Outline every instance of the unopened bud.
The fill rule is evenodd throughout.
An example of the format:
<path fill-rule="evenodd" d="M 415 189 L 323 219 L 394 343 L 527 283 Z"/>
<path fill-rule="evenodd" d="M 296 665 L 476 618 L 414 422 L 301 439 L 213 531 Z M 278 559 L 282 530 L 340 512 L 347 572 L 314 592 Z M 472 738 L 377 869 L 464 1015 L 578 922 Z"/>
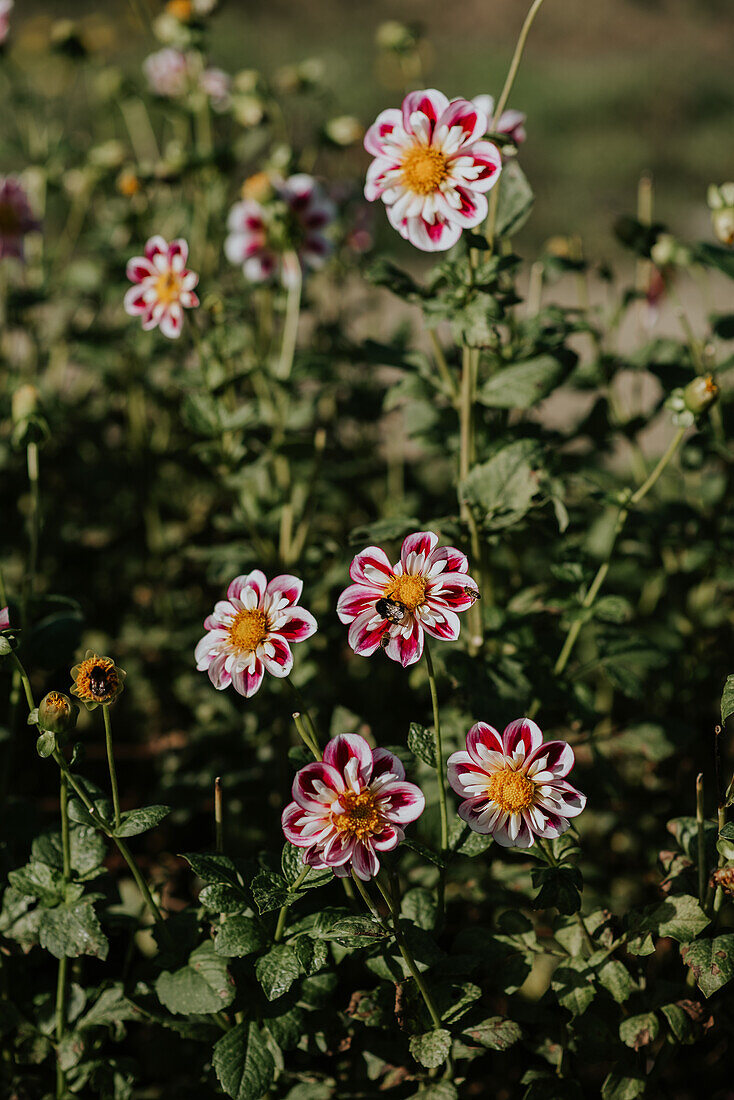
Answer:
<path fill-rule="evenodd" d="M 39 402 L 39 395 L 37 389 L 33 386 L 29 384 L 24 384 L 17 389 L 13 394 L 11 407 L 12 411 L 12 417 L 14 424 L 19 424 L 29 419 L 37 410 Z"/>
<path fill-rule="evenodd" d="M 38 727 L 44 730 L 56 734 L 62 734 L 74 728 L 77 719 L 78 709 L 66 694 L 52 690 L 45 696 L 38 707 Z"/>
<path fill-rule="evenodd" d="M 683 396 L 686 408 L 696 416 L 703 414 L 718 400 L 719 388 L 711 374 L 695 377 L 683 390 Z"/>

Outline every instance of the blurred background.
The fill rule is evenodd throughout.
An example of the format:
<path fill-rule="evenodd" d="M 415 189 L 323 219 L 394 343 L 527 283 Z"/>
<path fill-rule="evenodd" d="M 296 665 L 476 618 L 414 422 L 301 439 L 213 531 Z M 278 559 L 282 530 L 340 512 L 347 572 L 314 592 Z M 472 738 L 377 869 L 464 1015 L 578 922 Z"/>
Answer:
<path fill-rule="evenodd" d="M 536 192 L 536 210 L 521 239 L 533 248 L 552 235 L 580 232 L 592 250 L 613 250 L 610 227 L 615 215 L 633 209 L 639 174 L 649 170 L 655 180 L 655 215 L 682 235 L 707 235 L 706 186 L 734 175 L 732 51 L 734 47 L 734 4 L 721 0 L 547 0 L 534 24 L 510 104 L 529 115 L 521 163 Z M 270 0 L 266 3 L 221 0 L 212 23 L 210 62 L 232 73 L 252 67 L 273 78 L 284 66 L 319 58 L 325 98 L 333 97 L 334 114 L 352 113 L 366 126 L 381 108 L 397 103 L 405 85 L 439 87 L 449 95 L 499 94 L 514 44 L 527 8 L 526 0 L 466 0 L 460 5 L 430 0 L 361 4 L 339 0 Z M 46 94 L 55 95 L 46 51 L 51 24 L 60 19 L 80 19 L 101 63 L 135 70 L 155 45 L 146 22 L 163 9 L 155 0 L 55 3 L 50 0 L 22 0 L 14 12 L 15 63 L 25 68 L 43 63 Z M 419 31 L 419 71 L 384 65 L 376 45 L 377 28 L 387 20 L 400 20 Z M 352 167 L 358 173 L 368 159 L 357 144 Z"/>

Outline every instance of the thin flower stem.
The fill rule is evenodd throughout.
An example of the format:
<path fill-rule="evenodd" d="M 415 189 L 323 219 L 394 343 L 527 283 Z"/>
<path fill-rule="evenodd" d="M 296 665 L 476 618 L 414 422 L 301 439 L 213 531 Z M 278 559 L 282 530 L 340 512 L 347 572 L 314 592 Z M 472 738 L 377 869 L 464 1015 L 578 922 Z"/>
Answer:
<path fill-rule="evenodd" d="M 302 274 L 300 262 L 297 253 L 285 253 L 283 260 L 284 269 L 288 269 L 290 280 L 287 292 L 286 308 L 280 355 L 277 371 L 277 376 L 284 381 L 290 376 L 296 347 L 300 311 L 302 284 Z"/>
<path fill-rule="evenodd" d="M 352 868 L 351 875 L 352 879 L 366 906 L 372 917 L 383 927 L 385 927 L 384 923 L 367 890 L 362 880 L 358 877 Z"/>
<path fill-rule="evenodd" d="M 273 939 L 276 944 L 280 942 L 283 936 L 290 902 L 286 902 L 280 909 L 277 923 Z M 305 866 L 294 882 L 288 888 L 289 893 L 296 893 L 306 878 L 310 870 L 310 866 Z"/>
<path fill-rule="evenodd" d="M 221 777 L 215 777 L 214 792 L 215 841 L 215 846 L 217 853 L 223 853 L 224 849 L 223 808 L 223 794 Z"/>
<path fill-rule="evenodd" d="M 60 774 L 60 807 L 62 850 L 62 871 L 64 884 L 71 882 L 71 864 L 70 829 L 68 811 L 68 782 L 63 770 Z M 59 960 L 56 997 L 56 1043 L 60 1044 L 66 1030 L 66 1005 L 68 980 L 68 958 L 64 956 Z M 56 1093 L 58 1100 L 65 1095 L 66 1081 L 64 1072 L 59 1061 L 57 1059 L 56 1082 Z"/>
<path fill-rule="evenodd" d="M 12 655 L 23 686 L 29 710 L 35 709 L 35 703 L 29 678 L 22 663 L 14 651 Z"/>
<path fill-rule="evenodd" d="M 313 741 L 309 732 L 306 727 L 303 717 L 300 712 L 294 712 L 292 716 L 295 725 L 301 739 L 317 761 L 321 761 L 322 757 L 317 745 Z"/>
<path fill-rule="evenodd" d="M 112 793 L 114 814 L 114 825 L 115 829 L 119 828 L 121 821 L 121 816 L 118 783 L 117 778 L 112 739 L 111 722 L 109 714 L 109 705 L 103 705 L 103 709 L 105 732 L 106 749 Z"/>
<path fill-rule="evenodd" d="M 424 643 L 424 651 L 428 675 L 433 714 L 435 737 L 435 767 L 438 786 L 441 833 L 441 853 L 444 854 L 448 848 L 448 817 L 442 739 L 437 688 L 434 667 L 427 639 Z M 445 883 L 445 867 L 441 866 L 439 870 L 437 922 L 442 919 L 444 907 Z"/>
<path fill-rule="evenodd" d="M 38 557 L 40 514 L 39 472 L 39 455 L 38 444 L 33 441 L 28 443 L 27 450 L 27 465 L 30 493 L 29 536 L 29 553 L 28 566 L 24 580 L 21 597 L 21 626 L 26 629 L 28 625 L 28 605 L 34 593 Z"/>
<path fill-rule="evenodd" d="M 431 343 L 435 362 L 442 380 L 448 392 L 453 403 L 456 404 L 458 400 L 458 394 L 456 384 L 448 366 L 444 351 L 437 334 L 434 328 L 428 328 L 428 333 Z"/>
<path fill-rule="evenodd" d="M 703 907 L 706 899 L 707 875 L 704 823 L 704 792 L 703 773 L 698 773 L 696 780 L 696 807 L 697 841 L 698 885 L 699 904 Z"/>
<path fill-rule="evenodd" d="M 317 730 L 301 692 L 293 683 L 289 676 L 285 678 L 288 686 L 297 701 L 299 712 L 303 717 L 303 721 L 307 730 L 309 736 L 312 743 L 309 746 L 320 761 L 321 753 L 319 746 L 319 738 Z"/>
<path fill-rule="evenodd" d="M 389 891 L 384 888 L 380 880 L 376 877 L 375 882 L 387 905 L 390 912 L 395 938 L 401 954 L 411 975 L 416 983 L 425 1003 L 431 1018 L 434 1028 L 442 1028 L 441 1019 L 429 989 L 418 968 L 415 960 L 404 938 L 399 922 L 399 911 Z"/>
<path fill-rule="evenodd" d="M 608 574 L 617 541 L 624 527 L 631 510 L 640 502 L 655 485 L 681 444 L 687 429 L 680 427 L 651 473 L 639 488 L 620 507 L 607 556 L 600 566 L 581 604 L 582 610 L 588 610 L 593 604 Z M 579 616 L 572 622 L 554 667 L 553 675 L 557 677 L 563 673 L 572 653 L 583 623 L 583 617 Z M 536 697 L 528 711 L 528 717 L 534 717 L 540 705 L 540 701 Z"/>
<path fill-rule="evenodd" d="M 495 120 L 499 119 L 507 104 L 517 73 L 528 35 L 538 11 L 544 0 L 535 0 L 528 12 L 519 36 L 503 88 L 494 110 L 494 116 Z"/>

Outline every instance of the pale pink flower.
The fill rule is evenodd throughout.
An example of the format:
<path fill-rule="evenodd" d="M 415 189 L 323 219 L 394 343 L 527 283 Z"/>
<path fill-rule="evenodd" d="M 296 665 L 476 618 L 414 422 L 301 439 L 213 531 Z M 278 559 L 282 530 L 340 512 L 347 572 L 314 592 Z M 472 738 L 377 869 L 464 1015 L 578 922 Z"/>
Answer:
<path fill-rule="evenodd" d="M 167 98 L 176 98 L 185 95 L 191 86 L 191 68 L 188 58 L 183 52 L 172 47 L 165 47 L 148 56 L 143 63 L 143 68 L 150 90 L 156 95 Z"/>
<path fill-rule="evenodd" d="M 488 214 L 486 192 L 497 182 L 501 169 L 501 157 L 496 145 L 482 139 L 489 127 L 486 113 L 467 100 L 459 98 L 449 101 L 440 91 L 429 89 L 410 93 L 403 101 L 402 110 L 394 108 L 383 111 L 365 135 L 364 146 L 375 158 L 368 170 L 364 196 L 370 201 L 381 198 L 386 207 L 389 220 L 402 236 L 424 251 L 444 251 L 457 242 L 463 230 L 479 225 Z"/>
<path fill-rule="evenodd" d="M 0 631 L 9 629 L 10 625 L 9 608 L 5 607 L 0 610 Z"/>
<path fill-rule="evenodd" d="M 336 215 L 334 205 L 323 193 L 315 178 L 299 172 L 286 180 L 273 183 L 274 199 L 265 204 L 249 199 L 236 203 L 230 212 L 228 220 L 229 234 L 225 241 L 225 253 L 230 262 L 242 266 L 245 277 L 251 282 L 260 283 L 277 275 L 286 287 L 298 273 L 293 271 L 284 257 L 297 255 L 301 268 L 320 268 L 331 253 L 332 245 L 324 233 Z"/>
<path fill-rule="evenodd" d="M 512 109 L 504 110 L 498 119 L 494 119 L 494 97 L 485 94 L 474 97 L 472 103 L 486 114 L 488 121 L 488 131 L 506 136 L 516 145 L 522 144 L 526 139 L 527 135 L 524 127 L 527 117 L 524 113 Z"/>
<path fill-rule="evenodd" d="M 214 110 L 218 112 L 226 111 L 231 103 L 231 78 L 224 70 L 210 66 L 202 72 L 199 78 L 199 87 L 208 97 Z"/>
<path fill-rule="evenodd" d="M 400 560 L 393 567 L 382 548 L 370 546 L 355 556 L 350 567 L 350 576 L 355 583 L 343 590 L 337 604 L 337 612 L 342 623 L 350 625 L 349 644 L 360 656 L 372 656 L 380 646 L 391 659 L 407 667 L 421 658 L 424 642 L 424 629 L 430 636 L 443 640 L 457 640 L 460 629 L 458 613 L 467 610 L 479 595 L 476 583 L 468 574 L 468 563 L 464 554 L 450 546 L 437 547 L 438 537 L 434 532 L 417 532 L 406 537 L 402 545 Z"/>
<path fill-rule="evenodd" d="M 308 611 L 297 605 L 302 591 L 302 581 L 291 575 L 279 575 L 269 582 L 261 571 L 256 571 L 236 577 L 229 585 L 226 600 L 217 602 L 213 612 L 203 623 L 207 633 L 196 646 L 195 655 L 198 671 L 207 671 L 213 686 L 221 691 L 232 685 L 238 693 L 246 697 L 254 695 L 261 685 L 265 670 L 279 678 L 288 676 L 294 661 L 289 644 L 306 640 L 318 630 L 316 620 Z"/>
<path fill-rule="evenodd" d="M 417 819 L 425 808 L 425 799 L 420 787 L 405 781 L 405 770 L 398 758 L 385 749 L 371 749 L 365 739 L 358 735 L 342 735 L 332 739 L 325 748 L 322 762 L 310 763 L 297 772 L 292 788 L 293 800 L 282 813 L 282 828 L 290 844 L 303 848 L 303 863 L 316 869 L 331 868 L 338 877 L 348 877 L 353 869 L 358 878 L 366 882 L 380 871 L 379 853 L 393 850 L 404 838 L 403 826 Z"/>
<path fill-rule="evenodd" d="M 494 728 L 482 722 L 475 724 L 466 736 L 466 749 L 453 753 L 447 761 L 449 783 L 455 792 L 465 799 L 458 808 L 459 815 L 475 832 L 492 835 L 495 841 L 505 847 L 530 848 L 537 837 L 551 839 L 558 837 L 570 827 L 570 819 L 583 812 L 587 799 L 565 779 L 573 767 L 575 758 L 572 748 L 564 741 L 543 742 L 543 734 L 536 723 L 526 718 L 511 722 L 501 736 Z"/>
<path fill-rule="evenodd" d="M 0 0 L 0 46 L 4 43 L 8 35 L 10 28 L 10 14 L 14 4 L 14 0 Z"/>
<path fill-rule="evenodd" d="M 199 300 L 193 289 L 198 284 L 198 275 L 185 267 L 189 247 L 184 239 L 176 239 L 169 244 L 160 236 L 153 236 L 146 242 L 145 255 L 132 258 L 127 265 L 127 277 L 135 284 L 125 293 L 124 308 L 129 315 L 141 317 L 143 330 L 149 330 L 159 326 L 163 335 L 170 338 L 177 338 L 181 332 L 183 320 L 183 309 L 198 307 Z"/>
<path fill-rule="evenodd" d="M 39 228 L 39 224 L 33 216 L 25 189 L 17 178 L 10 176 L 0 176 L 0 259 L 7 257 L 23 258 L 23 238 L 29 232 Z"/>

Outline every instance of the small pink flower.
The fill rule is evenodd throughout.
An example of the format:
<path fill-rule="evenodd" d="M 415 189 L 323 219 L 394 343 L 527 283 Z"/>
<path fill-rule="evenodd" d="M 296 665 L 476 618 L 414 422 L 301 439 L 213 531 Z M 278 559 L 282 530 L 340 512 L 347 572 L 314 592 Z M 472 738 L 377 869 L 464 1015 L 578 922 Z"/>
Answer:
<path fill-rule="evenodd" d="M 286 255 L 297 254 L 301 268 L 320 268 L 330 254 L 333 246 L 324 233 L 335 217 L 334 205 L 323 193 L 317 182 L 310 176 L 301 173 L 274 184 L 274 199 L 266 204 L 249 199 L 237 203 L 230 212 L 228 223 L 229 234 L 225 241 L 225 253 L 230 262 L 241 266 L 248 281 L 257 283 L 267 281 L 277 274 L 286 287 L 297 276 L 288 265 Z"/>
<path fill-rule="evenodd" d="M 9 608 L 5 607 L 0 610 L 0 631 L 4 630 L 9 629 L 10 625 Z"/>
<path fill-rule="evenodd" d="M 443 640 L 457 640 L 460 629 L 458 613 L 467 610 L 478 596 L 477 584 L 468 574 L 468 563 L 464 554 L 450 546 L 437 547 L 438 537 L 434 532 L 419 532 L 407 536 L 402 545 L 400 561 L 393 566 L 381 548 L 370 546 L 355 556 L 350 567 L 350 576 L 355 583 L 345 589 L 338 600 L 337 612 L 342 623 L 350 625 L 349 644 L 360 656 L 372 656 L 380 646 L 387 656 L 407 667 L 421 658 L 424 642 L 424 629 L 430 636 Z"/>
<path fill-rule="evenodd" d="M 332 739 L 325 748 L 322 762 L 309 763 L 296 774 L 292 790 L 294 800 L 282 812 L 282 828 L 290 844 L 303 848 L 303 863 L 316 869 L 331 868 L 338 877 L 348 877 L 352 869 L 361 880 L 367 881 L 379 873 L 380 863 L 378 853 L 393 850 L 404 838 L 403 826 L 417 819 L 425 808 L 425 799 L 419 787 L 405 780 L 405 770 L 398 758 L 385 749 L 371 750 L 365 739 L 358 735 L 342 735 Z"/>
<path fill-rule="evenodd" d="M 143 63 L 143 68 L 150 90 L 156 95 L 167 98 L 176 98 L 185 95 L 191 86 L 191 67 L 186 54 L 172 47 L 165 47 L 148 56 Z"/>
<path fill-rule="evenodd" d="M 209 67 L 202 72 L 199 78 L 199 87 L 208 97 L 214 110 L 218 112 L 226 111 L 231 104 L 231 77 L 221 69 L 213 67 Z"/>
<path fill-rule="evenodd" d="M 14 0 L 0 0 L 0 46 L 4 43 L 8 36 L 10 28 L 10 14 L 14 4 Z"/>
<path fill-rule="evenodd" d="M 440 91 L 429 89 L 411 93 L 404 99 L 401 110 L 394 108 L 383 111 L 368 131 L 364 140 L 365 149 L 375 157 L 367 173 L 364 196 L 370 201 L 381 198 L 386 207 L 389 220 L 402 236 L 423 251 L 444 251 L 457 242 L 463 230 L 479 225 L 489 213 L 486 193 L 498 180 L 501 169 L 501 157 L 496 145 L 482 139 L 488 129 L 488 119 L 483 111 L 465 99 L 458 98 L 450 101 Z"/>
<path fill-rule="evenodd" d="M 216 603 L 213 613 L 203 622 L 207 633 L 196 646 L 195 655 L 198 671 L 207 671 L 214 687 L 221 691 L 231 685 L 245 698 L 254 695 L 261 686 L 265 670 L 280 679 L 291 672 L 293 658 L 289 643 L 304 641 L 317 631 L 317 621 L 308 611 L 297 605 L 302 591 L 302 581 L 291 575 L 281 575 L 268 582 L 262 571 L 256 570 L 246 575 L 238 576 L 229 584 L 226 600 Z"/>
<path fill-rule="evenodd" d="M 23 258 L 23 239 L 28 232 L 38 229 L 39 225 L 32 213 L 26 192 L 19 180 L 12 176 L 0 177 L 0 259 L 7 257 Z"/>
<path fill-rule="evenodd" d="M 142 317 L 142 328 L 147 331 L 158 326 L 164 336 L 177 339 L 181 332 L 183 320 L 183 309 L 197 307 L 200 301 L 192 289 L 198 284 L 198 275 L 185 267 L 189 247 L 184 239 L 176 239 L 169 244 L 160 236 L 153 236 L 146 242 L 144 257 L 133 257 L 127 264 L 127 277 L 135 284 L 125 293 L 124 308 L 129 315 Z"/>
<path fill-rule="evenodd" d="M 537 724 L 529 719 L 519 719 L 508 725 L 501 737 L 493 727 L 481 722 L 474 725 L 466 737 L 466 749 L 453 753 L 448 760 L 448 778 L 452 789 L 464 799 L 458 810 L 459 815 L 475 832 L 492 835 L 495 841 L 505 847 L 530 848 L 536 837 L 551 839 L 559 836 L 570 827 L 570 818 L 582 813 L 587 799 L 565 779 L 574 764 L 574 752 L 565 741 L 543 742 L 543 734 Z"/>
<path fill-rule="evenodd" d="M 475 106 L 484 111 L 488 120 L 488 131 L 506 136 L 517 146 L 525 142 L 527 135 L 525 129 L 526 115 L 519 111 L 511 109 L 505 110 L 495 121 L 494 114 L 494 98 L 490 95 L 484 95 L 475 96 L 472 101 Z"/>

